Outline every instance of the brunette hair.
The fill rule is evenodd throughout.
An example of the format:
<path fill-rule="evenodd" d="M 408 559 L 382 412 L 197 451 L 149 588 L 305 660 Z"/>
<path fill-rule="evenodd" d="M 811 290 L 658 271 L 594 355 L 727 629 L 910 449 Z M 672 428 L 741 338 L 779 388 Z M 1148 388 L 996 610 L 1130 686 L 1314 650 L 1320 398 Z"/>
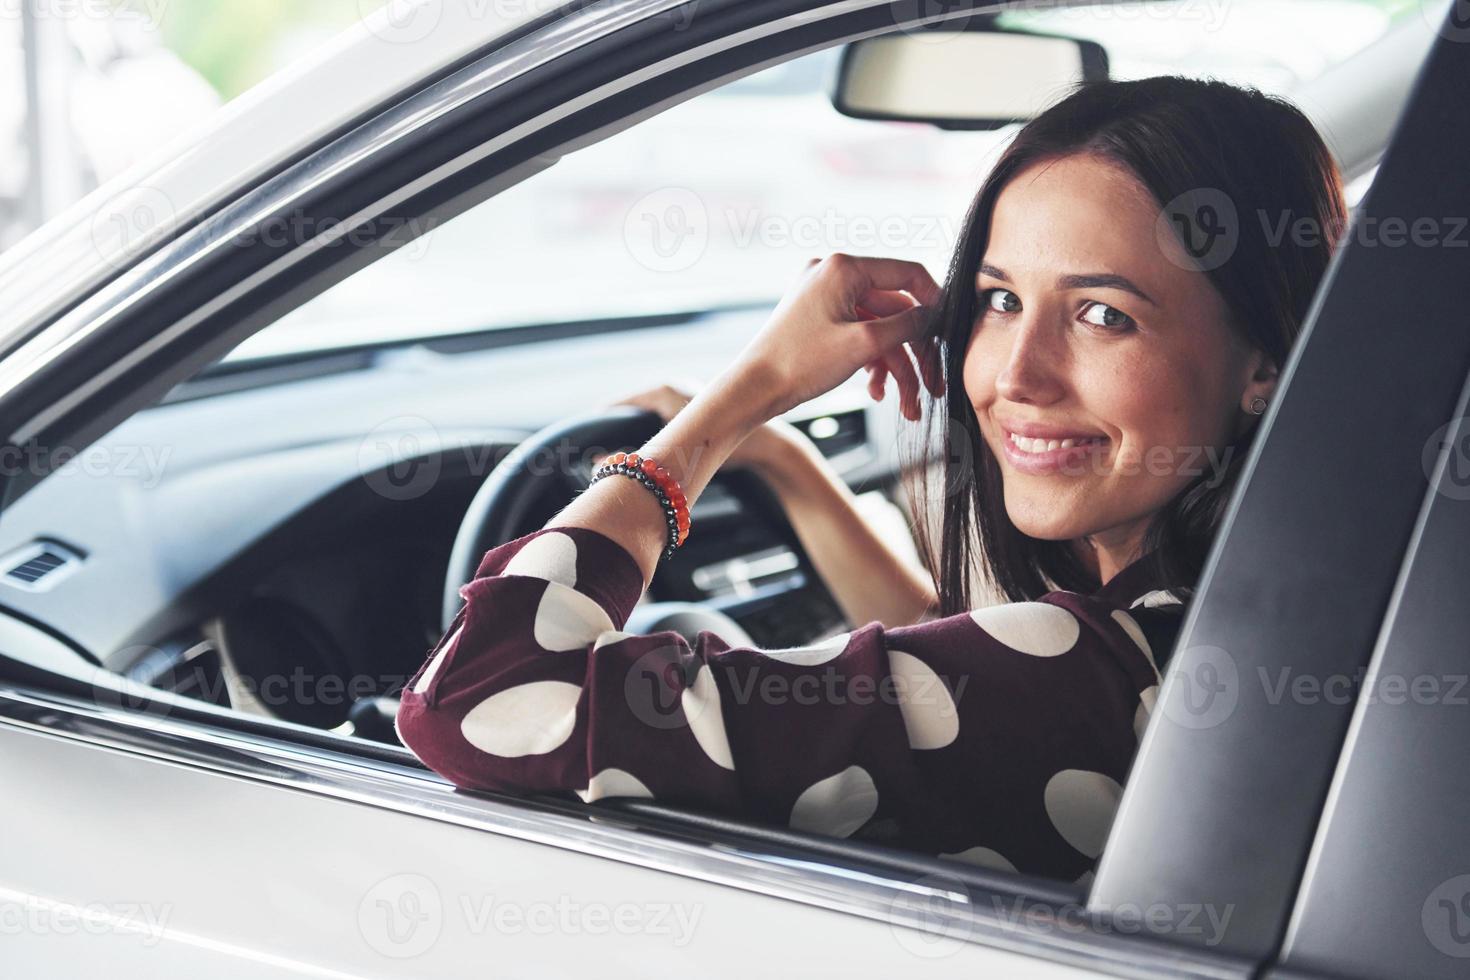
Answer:
<path fill-rule="evenodd" d="M 1008 519 L 998 463 L 982 438 L 975 413 L 962 384 L 962 364 L 977 315 L 975 277 L 984 254 L 997 197 L 1012 178 L 1035 163 L 1078 154 L 1096 155 L 1130 172 L 1176 220 L 1172 202 L 1184 202 L 1182 240 L 1222 217 L 1207 210 L 1213 202 L 1228 202 L 1236 214 L 1227 259 L 1207 255 L 1199 264 L 1226 303 L 1232 330 L 1283 367 L 1346 221 L 1341 174 L 1311 121 L 1287 101 L 1223 82 L 1167 76 L 1086 84 L 1027 123 L 1006 148 L 973 199 L 930 329 L 943 360 L 946 394 L 929 406 L 924 446 L 944 446 L 944 492 L 935 499 L 925 465 L 918 468 L 915 509 L 920 547 L 934 579 L 944 617 L 971 609 L 971 569 L 983 572 L 1000 596 L 1013 602 L 1034 599 L 1054 588 L 1092 592 L 1100 583 L 1077 558 L 1070 541 L 1046 541 L 1025 535 Z M 1257 427 L 1252 426 L 1227 449 L 1225 472 L 1199 475 L 1156 514 L 1144 538 L 1143 552 L 1163 581 L 1191 595 Z M 1314 227 L 1317 236 L 1274 234 L 1283 227 Z M 941 516 L 939 550 L 931 539 L 935 516 Z M 933 438 L 942 403 L 943 437 Z M 1190 202 L 1205 202 L 1197 214 Z"/>

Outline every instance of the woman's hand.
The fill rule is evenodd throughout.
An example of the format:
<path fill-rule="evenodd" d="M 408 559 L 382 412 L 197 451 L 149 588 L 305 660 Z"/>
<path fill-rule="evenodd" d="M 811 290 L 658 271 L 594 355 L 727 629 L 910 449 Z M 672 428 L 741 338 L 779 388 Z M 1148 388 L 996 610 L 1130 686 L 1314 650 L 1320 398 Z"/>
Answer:
<path fill-rule="evenodd" d="M 795 455 L 794 451 L 806 437 L 799 429 L 781 419 L 771 419 L 748 435 L 731 454 L 726 462 L 738 467 L 748 468 L 768 476 L 772 475 Z M 663 384 L 619 400 L 613 404 L 634 406 L 657 414 L 667 423 L 692 399 L 692 394 L 684 388 L 669 384 Z"/>
<path fill-rule="evenodd" d="M 834 253 L 824 259 L 813 259 L 773 313 L 769 321 L 740 354 L 736 368 L 751 368 L 755 377 L 772 378 L 778 389 L 771 394 L 779 414 L 839 386 L 865 365 L 870 371 L 869 393 L 881 401 L 886 376 L 891 373 L 899 385 L 901 410 L 907 418 L 918 419 L 920 374 L 932 394 L 942 395 L 943 383 L 937 345 L 926 338 L 928 319 L 940 298 L 941 289 L 921 264 L 910 261 Z"/>

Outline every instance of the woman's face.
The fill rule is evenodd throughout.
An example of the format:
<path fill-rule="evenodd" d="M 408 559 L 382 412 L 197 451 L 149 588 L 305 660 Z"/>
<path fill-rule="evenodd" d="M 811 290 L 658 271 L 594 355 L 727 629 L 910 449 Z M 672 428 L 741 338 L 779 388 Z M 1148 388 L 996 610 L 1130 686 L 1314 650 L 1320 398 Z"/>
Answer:
<path fill-rule="evenodd" d="M 1052 541 L 1090 537 L 1093 544 L 1132 552 L 1151 515 L 1199 475 L 1218 479 L 1229 460 L 1222 456 L 1253 397 L 1268 395 L 1275 372 L 1229 329 L 1224 301 L 1204 274 L 1190 268 L 1181 249 L 1167 256 L 1154 231 L 1160 205 L 1129 172 L 1095 155 L 1076 155 L 1036 164 L 1013 177 L 997 197 L 987 246 L 976 281 L 979 313 L 966 351 L 962 379 L 986 442 L 999 461 L 1008 516 L 1024 534 Z"/>

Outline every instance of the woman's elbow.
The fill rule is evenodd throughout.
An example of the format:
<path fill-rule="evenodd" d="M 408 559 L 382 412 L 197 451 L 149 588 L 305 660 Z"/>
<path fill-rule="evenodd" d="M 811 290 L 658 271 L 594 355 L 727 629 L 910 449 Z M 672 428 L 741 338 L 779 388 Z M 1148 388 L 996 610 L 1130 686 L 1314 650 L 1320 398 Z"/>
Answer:
<path fill-rule="evenodd" d="M 504 791 L 511 788 L 501 784 L 483 765 L 476 765 L 473 757 L 475 750 L 466 741 L 458 723 L 441 709 L 429 706 L 420 699 L 408 699 L 401 703 L 395 722 L 395 728 L 400 742 L 426 766 L 460 789 L 488 791 Z"/>

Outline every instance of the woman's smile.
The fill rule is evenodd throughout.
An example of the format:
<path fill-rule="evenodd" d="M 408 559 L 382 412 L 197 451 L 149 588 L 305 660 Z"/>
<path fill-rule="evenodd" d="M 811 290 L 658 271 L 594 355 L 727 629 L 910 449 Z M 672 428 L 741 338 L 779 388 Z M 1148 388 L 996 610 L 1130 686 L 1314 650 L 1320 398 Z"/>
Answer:
<path fill-rule="evenodd" d="M 1106 437 L 1081 434 L 1062 434 L 1061 429 L 1041 435 L 1024 435 L 1003 423 L 1003 455 L 1012 466 L 1023 473 L 1038 475 L 1065 472 L 1070 475 L 1081 474 L 1079 464 L 1091 454 L 1100 453 L 1109 441 Z M 1024 431 L 1030 427 L 1017 427 Z"/>

